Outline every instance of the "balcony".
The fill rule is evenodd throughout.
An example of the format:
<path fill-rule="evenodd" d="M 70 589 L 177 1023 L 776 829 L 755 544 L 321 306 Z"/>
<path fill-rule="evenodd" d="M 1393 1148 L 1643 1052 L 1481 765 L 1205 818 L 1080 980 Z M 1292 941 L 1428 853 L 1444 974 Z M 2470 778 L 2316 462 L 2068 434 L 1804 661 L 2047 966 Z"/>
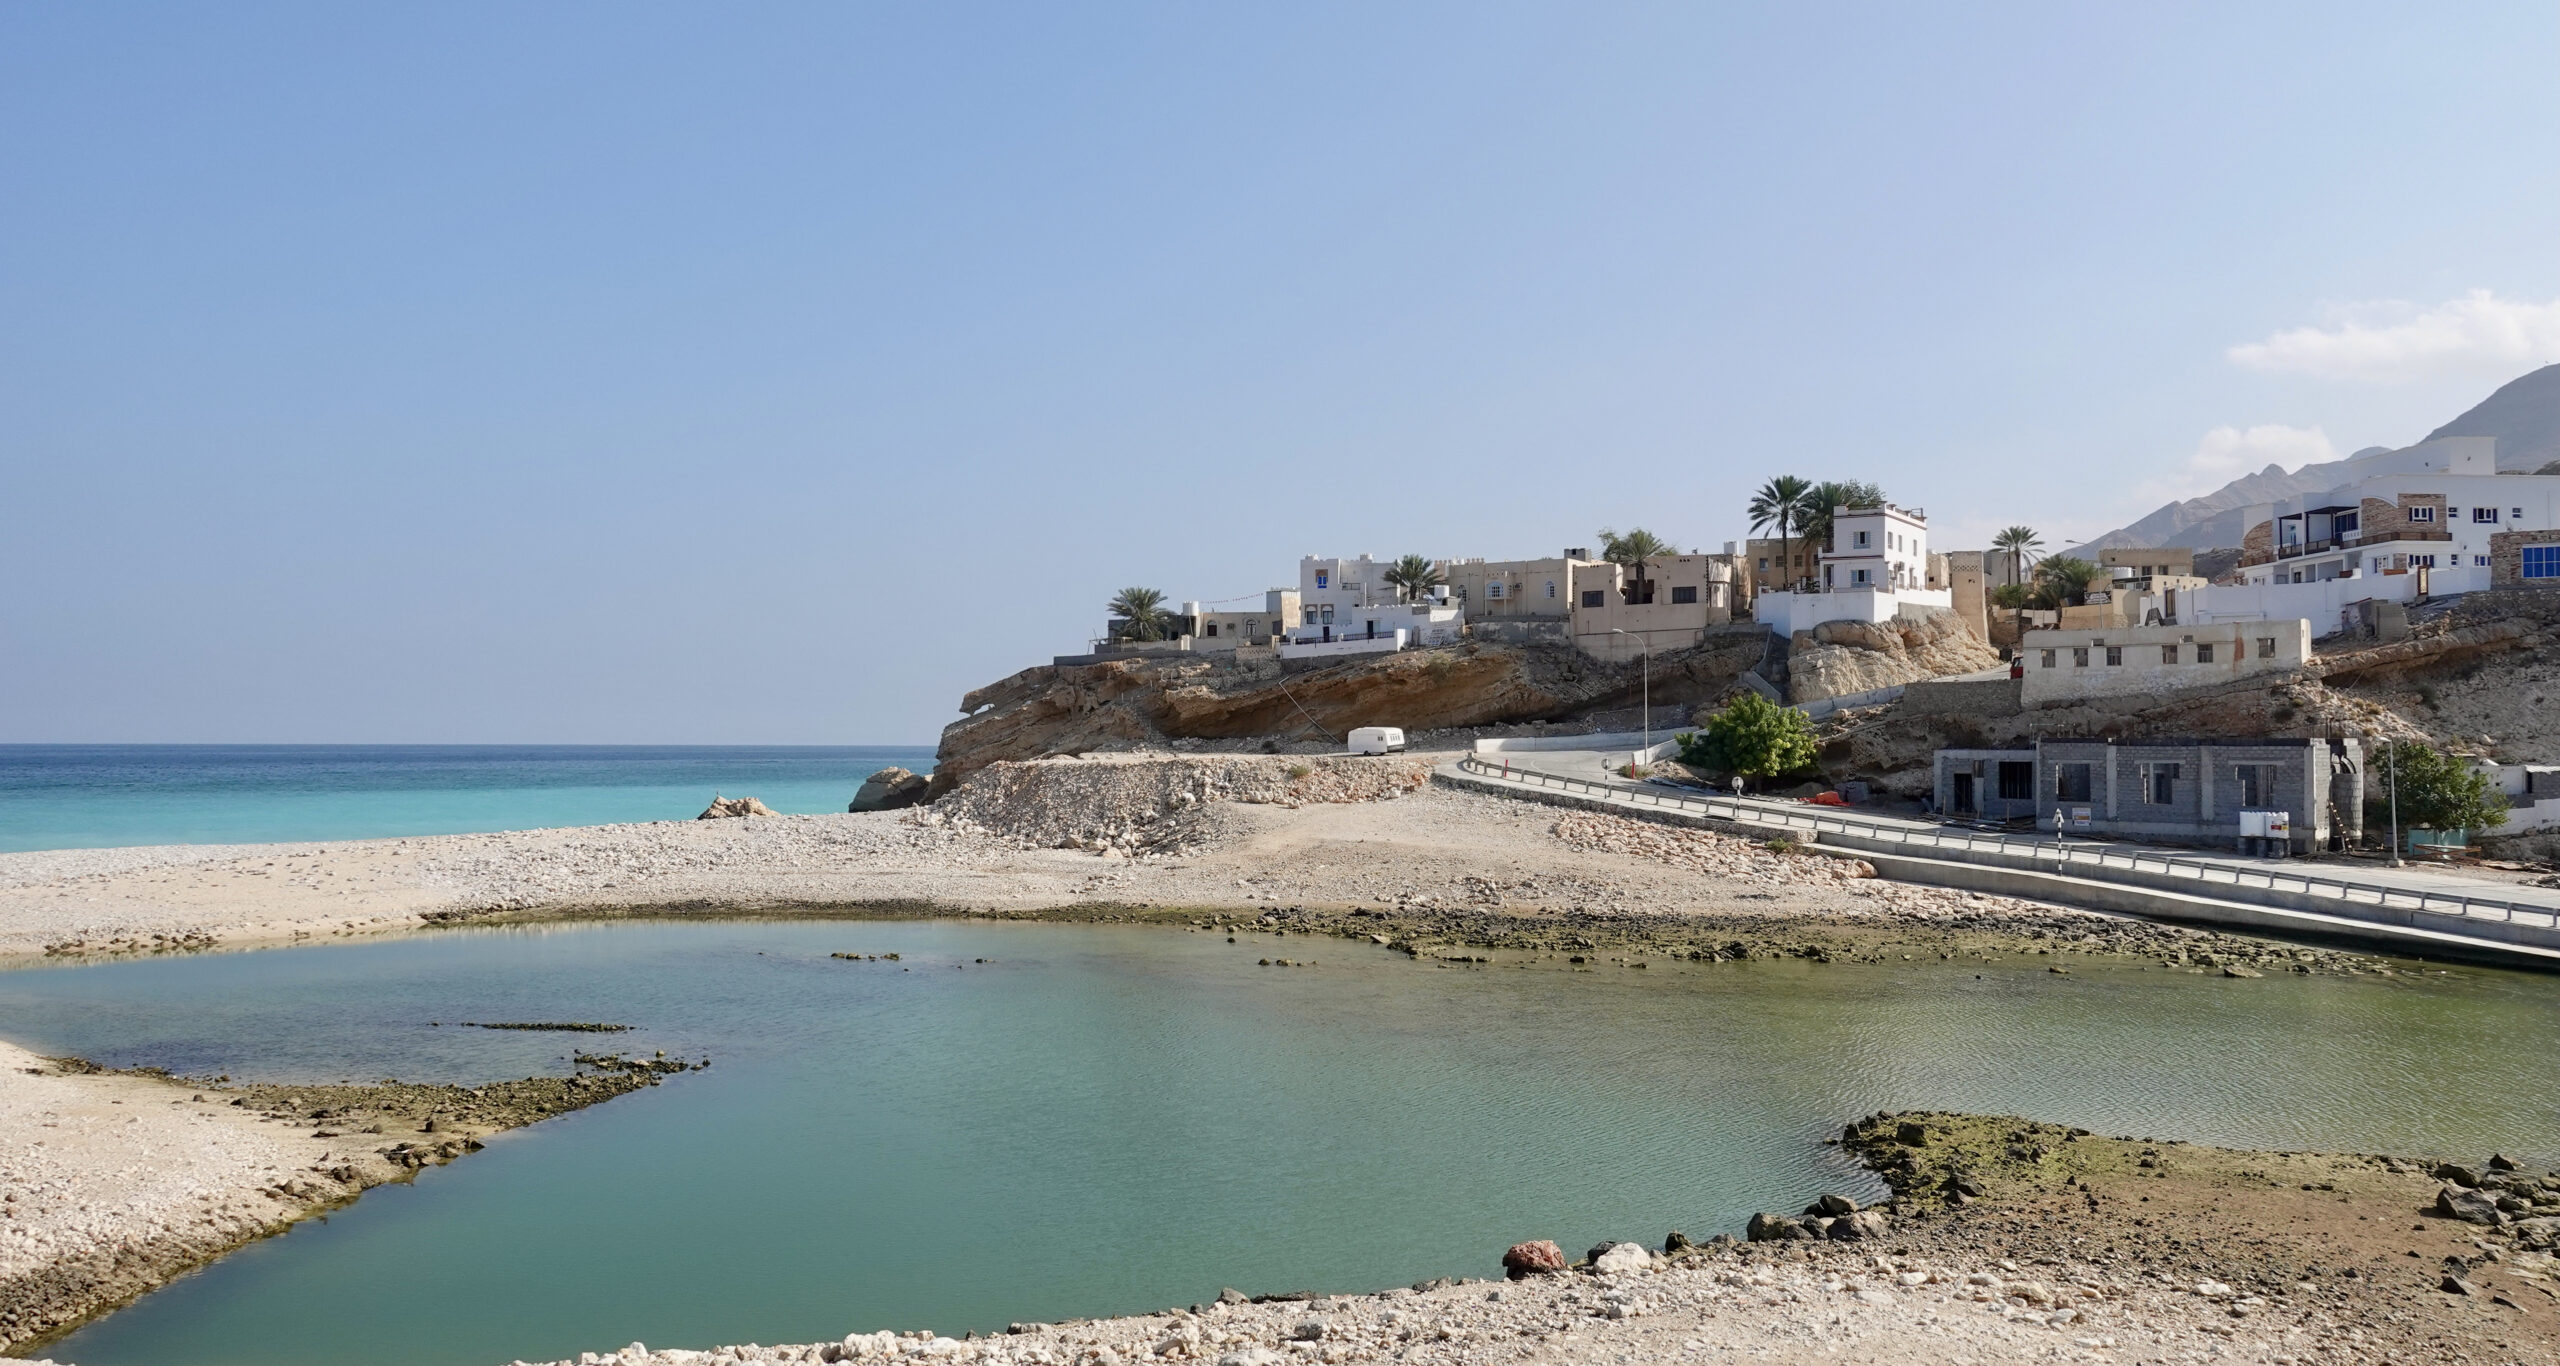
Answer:
<path fill-rule="evenodd" d="M 2293 558 L 2308 554 L 2314 554 L 2336 549 L 2340 546 L 2337 541 L 2329 539 L 2315 540 L 2289 543 L 2277 548 L 2276 557 L 2280 559 Z"/>

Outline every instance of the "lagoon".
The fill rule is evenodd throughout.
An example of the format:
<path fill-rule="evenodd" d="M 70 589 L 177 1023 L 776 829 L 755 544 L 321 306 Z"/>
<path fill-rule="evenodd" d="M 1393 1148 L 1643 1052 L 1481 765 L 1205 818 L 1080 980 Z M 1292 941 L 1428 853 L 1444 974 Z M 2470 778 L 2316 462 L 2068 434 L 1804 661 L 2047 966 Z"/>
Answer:
<path fill-rule="evenodd" d="M 1509 1242 L 1548 1236 L 1575 1250 L 1602 1240 L 1735 1231 L 1754 1209 L 1796 1209 L 1817 1189 L 1882 1193 L 1819 1141 L 1858 1114 L 1910 1107 L 2018 1113 L 2113 1132 L 2255 1146 L 2560 1158 L 2546 1063 L 2560 1044 L 2560 993 L 2549 978 L 2458 968 L 2402 977 L 2235 980 L 2098 965 L 2062 977 L 2025 964 L 1820 965 L 1793 961 L 1574 970 L 1556 959 L 1442 968 L 1353 942 L 1128 927 L 947 921 L 722 920 L 474 929 L 369 943 L 20 971 L 0 976 L 0 1034 L 42 1051 L 254 1079 L 483 1081 L 555 1070 L 597 1038 L 454 1029 L 464 1019 L 587 1019 L 638 1025 L 611 1044 L 714 1059 L 712 1069 L 526 1130 L 191 1275 L 44 1350 L 87 1366 L 151 1362 L 489 1364 L 621 1347 L 814 1340 L 885 1327 L 999 1331 L 1008 1321 L 1141 1312 L 1242 1290 L 1367 1290 L 1433 1276 L 1490 1276 Z"/>

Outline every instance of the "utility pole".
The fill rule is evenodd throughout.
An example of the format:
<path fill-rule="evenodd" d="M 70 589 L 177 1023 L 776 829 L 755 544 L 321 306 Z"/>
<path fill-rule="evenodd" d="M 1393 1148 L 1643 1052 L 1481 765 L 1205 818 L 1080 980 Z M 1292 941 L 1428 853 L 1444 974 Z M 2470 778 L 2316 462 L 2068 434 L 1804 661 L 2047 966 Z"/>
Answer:
<path fill-rule="evenodd" d="M 1639 641 L 1640 653 L 1640 667 L 1642 678 L 1644 753 L 1642 757 L 1646 760 L 1650 760 L 1649 647 L 1649 639 L 1637 637 Z M 1610 628 L 1612 634 L 1627 635 L 1632 634 L 1619 628 Z"/>
<path fill-rule="evenodd" d="M 2390 787 L 2391 844 L 2388 866 L 2395 867 L 2405 866 L 2402 854 L 2402 845 L 2397 812 L 2397 793 L 2398 771 L 2396 741 L 2395 736 L 2389 743 L 2388 767 Z"/>

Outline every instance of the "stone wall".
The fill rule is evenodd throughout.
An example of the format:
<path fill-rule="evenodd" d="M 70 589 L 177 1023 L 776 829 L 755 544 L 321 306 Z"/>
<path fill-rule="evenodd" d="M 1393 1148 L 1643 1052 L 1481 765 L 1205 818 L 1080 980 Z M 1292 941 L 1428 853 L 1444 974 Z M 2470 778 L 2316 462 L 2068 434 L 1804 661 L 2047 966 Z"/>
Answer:
<path fill-rule="evenodd" d="M 2525 580 L 2522 576 L 2522 552 L 2523 547 L 2560 544 L 2560 530 L 2496 532 L 2490 536 L 2491 580 L 2492 587 L 2560 588 L 2560 579 Z"/>

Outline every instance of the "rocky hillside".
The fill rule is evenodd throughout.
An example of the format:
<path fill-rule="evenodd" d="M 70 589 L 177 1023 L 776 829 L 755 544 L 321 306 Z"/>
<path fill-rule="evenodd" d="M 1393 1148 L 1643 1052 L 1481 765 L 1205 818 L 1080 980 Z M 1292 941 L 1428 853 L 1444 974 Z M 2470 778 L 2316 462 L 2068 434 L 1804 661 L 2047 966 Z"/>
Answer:
<path fill-rule="evenodd" d="M 1997 652 L 1953 612 L 1932 612 L 1926 620 L 1877 623 L 1838 621 L 1796 634 L 1789 647 L 1788 699 L 1800 703 L 1850 695 L 1889 686 L 1991 668 L 2001 663 Z"/>
<path fill-rule="evenodd" d="M 1414 731 L 1533 721 L 1561 721 L 1637 703 L 1642 684 L 1638 663 L 1605 664 L 1569 648 L 1472 644 L 1367 657 L 1306 671 L 1285 673 L 1276 660 L 1240 662 L 1230 656 L 1178 656 L 1034 667 L 963 697 L 964 718 L 944 729 L 932 785 L 937 799 L 992 762 L 1162 746 L 1172 741 L 1260 739 L 1336 746 L 1354 726 L 1391 725 Z M 1714 630 L 1702 647 L 1657 655 L 1651 662 L 1651 697 L 1656 708 L 1690 706 L 1723 698 L 1760 660 L 1769 636 L 1758 627 Z"/>
<path fill-rule="evenodd" d="M 1073 847 L 1118 856 L 1179 853 L 1216 837 L 1220 802 L 1293 807 L 1393 799 L 1427 786 L 1434 760 L 1420 756 L 1290 758 L 1256 755 L 1151 756 L 1000 762 L 985 766 L 921 820 L 973 829 L 1033 847 Z"/>

